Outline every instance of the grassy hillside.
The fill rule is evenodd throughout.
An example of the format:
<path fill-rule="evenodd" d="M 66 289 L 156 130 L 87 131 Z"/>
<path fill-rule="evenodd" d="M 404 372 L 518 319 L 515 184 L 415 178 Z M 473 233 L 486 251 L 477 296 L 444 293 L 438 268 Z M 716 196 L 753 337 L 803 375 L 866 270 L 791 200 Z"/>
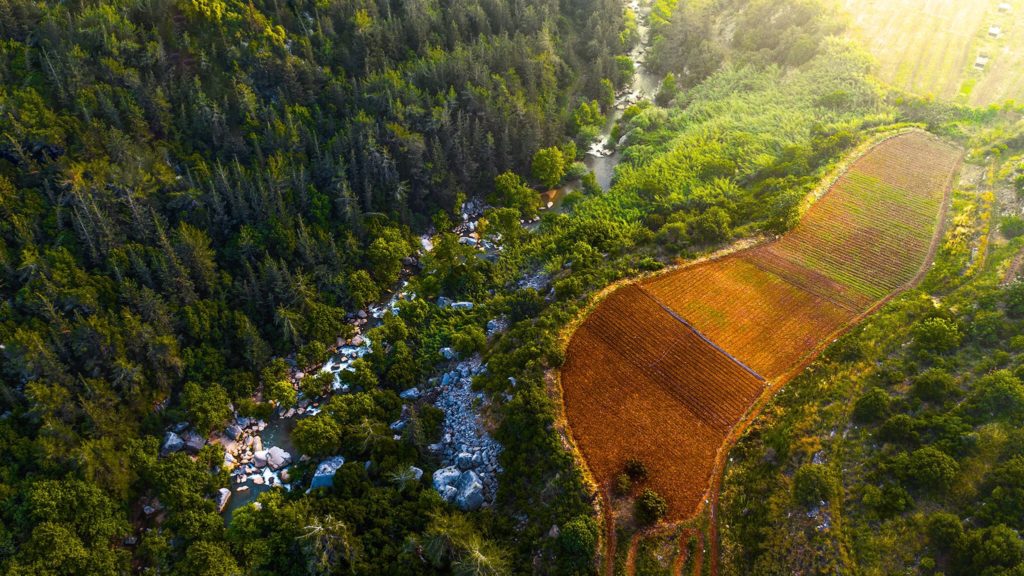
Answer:
<path fill-rule="evenodd" d="M 867 48 L 878 61 L 878 76 L 896 87 L 918 94 L 982 106 L 1024 99 L 1024 2 L 1018 0 L 842 0 L 849 19 L 847 34 Z M 988 63 L 981 69 L 975 67 L 978 56 L 988 57 Z M 992 36 L 989 32 L 992 26 L 999 28 L 999 34 Z"/>

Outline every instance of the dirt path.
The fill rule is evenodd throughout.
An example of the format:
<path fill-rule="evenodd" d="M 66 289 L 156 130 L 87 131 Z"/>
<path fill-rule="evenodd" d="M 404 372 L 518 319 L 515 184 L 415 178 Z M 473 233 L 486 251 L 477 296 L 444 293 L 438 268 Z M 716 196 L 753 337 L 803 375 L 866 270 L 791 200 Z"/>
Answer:
<path fill-rule="evenodd" d="M 950 175 L 946 184 L 944 197 L 938 215 L 939 219 L 926 260 L 913 279 L 878 302 L 821 342 L 790 370 L 769 384 L 743 417 L 734 426 L 718 449 L 710 482 L 702 505 L 690 517 L 672 525 L 677 526 L 698 516 L 706 509 L 709 517 L 708 546 L 701 546 L 701 550 L 708 548 L 711 576 L 717 576 L 720 557 L 720 540 L 718 530 L 718 504 L 728 453 L 781 388 L 799 374 L 833 342 L 897 296 L 920 283 L 928 272 L 940 246 L 946 230 L 946 222 L 952 202 L 953 188 L 959 174 L 959 168 Z M 630 542 L 630 553 L 627 558 L 626 573 L 632 575 L 635 571 L 634 561 L 637 536 Z M 614 561 L 607 576 L 612 576 L 614 572 Z M 1024 251 L 1017 256 L 1024 262 Z"/>
<path fill-rule="evenodd" d="M 688 539 L 691 537 L 696 537 L 696 545 L 694 551 L 694 557 L 693 568 L 689 574 L 699 576 L 703 565 L 703 561 L 705 544 L 703 536 L 699 530 L 690 528 L 692 529 L 684 529 L 681 533 L 678 540 L 679 552 L 674 560 L 671 572 L 674 576 L 684 576 L 683 571 L 689 558 L 687 549 Z"/>
<path fill-rule="evenodd" d="M 1002 281 L 1002 285 L 1007 285 L 1016 281 L 1021 271 L 1023 265 L 1024 267 L 1024 248 L 1015 255 Z"/>

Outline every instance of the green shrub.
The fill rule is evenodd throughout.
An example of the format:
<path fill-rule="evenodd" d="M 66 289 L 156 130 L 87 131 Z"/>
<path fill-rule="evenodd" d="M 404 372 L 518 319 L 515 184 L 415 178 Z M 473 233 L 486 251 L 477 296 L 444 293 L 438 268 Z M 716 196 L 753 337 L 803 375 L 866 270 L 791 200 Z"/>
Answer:
<path fill-rule="evenodd" d="M 648 487 L 641 494 L 637 499 L 635 503 L 635 514 L 636 518 L 641 524 L 648 525 L 654 524 L 666 515 L 668 508 L 667 503 L 664 498 Z"/>
<path fill-rule="evenodd" d="M 908 454 L 904 452 L 894 459 L 894 465 L 898 475 L 911 485 L 924 490 L 936 493 L 941 493 L 948 489 L 959 472 L 959 464 L 950 456 L 934 447 L 927 446 Z"/>
<path fill-rule="evenodd" d="M 941 402 L 945 400 L 955 388 L 955 380 L 951 375 L 943 370 L 936 368 L 932 368 L 914 378 L 912 385 L 912 393 L 919 398 L 926 401 L 937 402 Z"/>
<path fill-rule="evenodd" d="M 1000 223 L 1000 228 L 1004 236 L 1008 238 L 1015 238 L 1024 234 L 1024 219 L 1016 216 L 1004 216 Z"/>
<path fill-rule="evenodd" d="M 631 480 L 639 482 L 645 480 L 648 476 L 648 471 L 646 465 L 640 460 L 636 458 L 629 458 L 625 463 L 624 470 Z"/>
<path fill-rule="evenodd" d="M 857 422 L 864 423 L 873 423 L 883 420 L 888 414 L 891 400 L 887 392 L 881 388 L 875 387 L 870 390 L 856 401 L 853 411 L 853 417 Z"/>
<path fill-rule="evenodd" d="M 827 466 L 819 464 L 805 464 L 799 468 L 794 475 L 793 484 L 793 492 L 794 498 L 798 503 L 809 507 L 816 506 L 823 501 L 830 501 L 839 489 L 833 473 Z"/>

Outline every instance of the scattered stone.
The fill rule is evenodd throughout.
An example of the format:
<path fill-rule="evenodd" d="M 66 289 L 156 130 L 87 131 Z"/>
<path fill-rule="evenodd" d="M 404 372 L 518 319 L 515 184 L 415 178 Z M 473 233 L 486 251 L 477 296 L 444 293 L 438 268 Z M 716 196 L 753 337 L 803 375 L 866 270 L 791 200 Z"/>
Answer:
<path fill-rule="evenodd" d="M 264 480 L 262 476 L 258 475 L 251 478 L 251 479 L 254 485 L 262 485 L 264 484 Z"/>
<path fill-rule="evenodd" d="M 452 299 L 442 296 L 437 299 L 437 306 L 441 308 L 446 308 L 450 307 L 452 303 Z"/>
<path fill-rule="evenodd" d="M 249 486 L 243 485 L 236 487 L 236 492 L 246 492 L 249 490 Z"/>
<path fill-rule="evenodd" d="M 218 491 L 217 504 L 218 512 L 222 513 L 226 508 L 231 496 L 231 491 L 227 488 L 220 488 Z"/>
<path fill-rule="evenodd" d="M 176 423 L 172 429 L 176 434 L 180 434 L 186 430 L 189 426 L 189 423 L 186 421 Z"/>
<path fill-rule="evenodd" d="M 253 453 L 253 464 L 258 468 L 262 468 L 266 466 L 268 462 L 268 451 L 264 450 L 260 450 Z"/>
<path fill-rule="evenodd" d="M 206 444 L 206 439 L 201 435 L 194 431 L 190 430 L 183 437 L 185 448 L 187 451 L 194 454 L 199 452 Z"/>
<path fill-rule="evenodd" d="M 179 435 L 172 431 L 168 431 L 165 435 L 162 446 L 161 453 L 164 455 L 179 451 L 185 447 L 185 443 Z"/>
<path fill-rule="evenodd" d="M 308 492 L 318 488 L 332 487 L 335 474 L 344 464 L 345 461 L 343 456 L 334 456 L 323 461 L 318 465 L 313 478 Z"/>
<path fill-rule="evenodd" d="M 243 432 L 242 427 L 235 423 L 233 423 L 227 427 L 226 432 L 229 437 L 233 440 L 238 440 L 241 436 Z"/>
<path fill-rule="evenodd" d="M 434 489 L 443 494 L 446 488 L 457 482 L 462 473 L 456 466 L 450 466 L 448 467 L 439 469 L 434 472 L 432 477 Z"/>
<path fill-rule="evenodd" d="M 292 459 L 290 454 L 279 447 L 273 446 L 267 452 L 267 463 L 272 470 L 277 470 L 291 463 Z"/>
<path fill-rule="evenodd" d="M 472 310 L 474 306 L 473 302 L 461 301 L 459 302 L 455 302 L 451 303 L 450 308 L 457 310 Z"/>
<path fill-rule="evenodd" d="M 359 319 L 367 319 L 368 315 L 366 311 L 364 310 L 359 310 L 356 314 Z"/>
<path fill-rule="evenodd" d="M 406 421 L 402 420 L 398 420 L 390 424 L 389 428 L 393 431 L 399 432 L 403 430 L 406 426 Z"/>
<path fill-rule="evenodd" d="M 464 471 L 469 469 L 473 467 L 473 455 L 466 452 L 462 452 L 457 455 L 456 460 L 456 464 L 459 469 Z"/>
<path fill-rule="evenodd" d="M 413 387 L 405 390 L 399 394 L 400 398 L 408 400 L 412 400 L 416 399 L 420 396 L 420 392 L 417 387 Z"/>
<path fill-rule="evenodd" d="M 474 471 L 470 470 L 462 473 L 455 487 L 458 493 L 455 499 L 455 503 L 460 509 L 468 511 L 479 509 L 484 502 L 483 489 L 483 485 L 478 475 Z"/>
<path fill-rule="evenodd" d="M 413 475 L 416 482 L 419 482 L 422 478 L 424 472 L 422 469 L 415 466 L 411 466 L 410 469 Z"/>
<path fill-rule="evenodd" d="M 455 358 L 456 354 L 454 350 L 450 347 L 444 347 L 439 350 L 439 353 L 447 360 L 451 360 Z"/>

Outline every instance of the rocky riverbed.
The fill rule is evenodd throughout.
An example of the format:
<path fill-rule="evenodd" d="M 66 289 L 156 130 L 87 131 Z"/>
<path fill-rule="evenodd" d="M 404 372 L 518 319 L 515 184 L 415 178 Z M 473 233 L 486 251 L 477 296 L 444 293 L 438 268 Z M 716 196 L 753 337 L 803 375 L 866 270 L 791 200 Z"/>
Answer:
<path fill-rule="evenodd" d="M 441 442 L 430 446 L 431 450 L 440 457 L 445 466 L 434 472 L 433 479 L 434 487 L 445 500 L 452 502 L 463 509 L 473 509 L 492 503 L 497 490 L 497 482 L 501 469 L 497 459 L 502 448 L 489 434 L 481 419 L 481 411 L 487 404 L 486 395 L 472 390 L 472 377 L 486 371 L 486 365 L 482 364 L 478 354 L 470 358 L 456 363 L 450 371 L 444 373 L 435 387 L 436 397 L 433 404 L 445 412 Z"/>

